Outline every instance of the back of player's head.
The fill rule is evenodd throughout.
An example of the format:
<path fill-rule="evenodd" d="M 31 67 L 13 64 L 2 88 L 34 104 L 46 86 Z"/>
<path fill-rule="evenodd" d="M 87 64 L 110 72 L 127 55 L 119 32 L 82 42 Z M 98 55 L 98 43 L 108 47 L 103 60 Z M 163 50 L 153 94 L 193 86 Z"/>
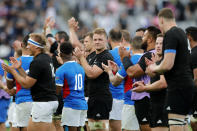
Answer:
<path fill-rule="evenodd" d="M 95 30 L 94 28 L 93 35 L 95 34 L 102 35 L 104 35 L 107 39 L 107 34 L 104 28 L 96 28 Z"/>
<path fill-rule="evenodd" d="M 156 40 L 158 34 L 162 33 L 161 32 L 157 27 L 153 26 L 149 26 L 146 30 L 147 30 L 149 35 L 155 40 Z"/>
<path fill-rule="evenodd" d="M 188 35 L 194 40 L 192 41 L 196 41 L 197 43 L 197 27 L 189 26 L 191 27 L 186 28 L 185 30 L 187 35 Z"/>
<path fill-rule="evenodd" d="M 111 29 L 109 33 L 109 39 L 114 42 L 121 42 L 122 38 L 122 34 L 120 30 L 116 29 Z"/>
<path fill-rule="evenodd" d="M 63 39 L 65 40 L 63 41 L 69 41 L 69 37 L 67 33 L 64 31 L 59 31 L 55 34 L 57 34 L 60 40 Z"/>
<path fill-rule="evenodd" d="M 22 56 L 22 50 L 20 49 L 18 50 L 16 50 L 14 54 L 14 57 L 18 58 L 18 57 Z"/>
<path fill-rule="evenodd" d="M 141 36 L 135 36 L 132 41 L 132 45 L 133 49 L 137 50 L 140 49 L 141 49 L 142 43 L 143 43 L 142 38 Z"/>
<path fill-rule="evenodd" d="M 123 38 L 126 42 L 130 43 L 132 39 L 129 31 L 127 30 L 121 30 L 122 36 L 122 40 Z"/>
<path fill-rule="evenodd" d="M 29 35 L 29 34 L 25 36 L 22 41 L 22 48 L 26 48 L 28 43 Z"/>
<path fill-rule="evenodd" d="M 64 41 L 66 42 L 61 43 L 60 48 L 60 53 L 67 55 L 71 55 L 73 51 L 73 49 L 72 44 L 68 41 Z"/>
<path fill-rule="evenodd" d="M 175 18 L 173 13 L 171 9 L 169 8 L 164 8 L 160 10 L 158 14 L 159 19 L 161 17 L 162 17 L 166 19 L 170 19 L 168 20 L 173 19 Z"/>
<path fill-rule="evenodd" d="M 146 28 L 140 27 L 142 28 L 139 28 L 135 31 L 137 32 L 141 31 L 145 32 Z"/>

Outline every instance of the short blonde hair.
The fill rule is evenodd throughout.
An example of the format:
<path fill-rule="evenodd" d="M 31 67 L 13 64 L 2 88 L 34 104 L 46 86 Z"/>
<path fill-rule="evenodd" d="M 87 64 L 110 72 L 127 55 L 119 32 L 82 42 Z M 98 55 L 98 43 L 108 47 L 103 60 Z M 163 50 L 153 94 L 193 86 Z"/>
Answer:
<path fill-rule="evenodd" d="M 126 42 L 130 43 L 132 39 L 129 31 L 127 30 L 121 30 L 122 36 L 122 37 Z"/>
<path fill-rule="evenodd" d="M 46 41 L 45 37 L 41 34 L 37 33 L 32 33 L 28 36 L 31 38 L 35 41 L 39 43 L 43 46 L 46 46 Z"/>
<path fill-rule="evenodd" d="M 96 28 L 95 30 L 94 28 L 93 35 L 95 34 L 104 35 L 107 39 L 107 34 L 104 28 Z"/>
<path fill-rule="evenodd" d="M 174 19 L 175 18 L 173 13 L 171 9 L 169 8 L 164 8 L 160 10 L 158 14 L 158 17 L 162 17 L 168 19 Z"/>

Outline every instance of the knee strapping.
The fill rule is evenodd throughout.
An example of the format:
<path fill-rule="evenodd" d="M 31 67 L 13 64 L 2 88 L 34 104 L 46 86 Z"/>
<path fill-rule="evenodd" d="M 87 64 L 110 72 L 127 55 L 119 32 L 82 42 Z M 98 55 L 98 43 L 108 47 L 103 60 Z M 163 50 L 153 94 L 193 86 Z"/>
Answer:
<path fill-rule="evenodd" d="M 170 126 L 176 126 L 174 125 L 183 126 L 187 124 L 185 123 L 187 123 L 185 119 L 177 118 L 170 118 L 168 121 Z"/>
<path fill-rule="evenodd" d="M 104 127 L 105 124 L 104 123 L 99 121 L 100 122 L 88 122 L 88 127 L 89 125 L 90 130 L 98 130 L 101 129 L 99 130 L 105 129 L 105 125 Z"/>

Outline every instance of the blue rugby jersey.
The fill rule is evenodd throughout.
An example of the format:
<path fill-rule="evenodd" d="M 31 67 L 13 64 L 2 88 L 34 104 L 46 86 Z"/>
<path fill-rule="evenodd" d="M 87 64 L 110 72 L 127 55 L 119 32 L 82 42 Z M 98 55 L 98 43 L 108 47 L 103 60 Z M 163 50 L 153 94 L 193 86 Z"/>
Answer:
<path fill-rule="evenodd" d="M 61 66 L 58 69 L 57 68 L 55 82 L 56 80 L 56 85 L 59 86 L 63 87 L 63 95 L 64 107 L 66 107 L 79 110 L 87 110 L 87 103 L 84 96 L 84 86 L 85 72 L 82 66 L 77 63 L 78 62 L 73 61 L 70 61 L 66 62 Z"/>
<path fill-rule="evenodd" d="M 121 84 L 116 87 L 114 86 L 110 83 L 109 87 L 112 94 L 112 96 L 114 99 L 118 99 L 120 100 L 124 99 L 124 85 L 125 81 L 124 80 L 120 83 Z M 116 47 L 113 49 L 109 51 L 113 57 L 114 61 L 118 66 L 119 68 L 123 68 L 121 66 L 122 63 L 118 52 L 119 48 L 119 47 L 120 46 Z M 126 47 L 126 48 L 128 51 L 130 47 Z"/>
<path fill-rule="evenodd" d="M 123 78 L 125 78 L 124 91 L 124 104 L 133 105 L 134 105 L 134 101 L 131 100 L 132 90 L 131 92 L 133 81 L 127 74 L 123 66 L 123 64 L 121 64 L 121 68 L 118 72 L 118 75 Z M 143 54 L 134 54 L 131 58 L 131 60 L 133 64 L 137 64 L 139 60 Z"/>
<path fill-rule="evenodd" d="M 16 104 L 19 104 L 25 102 L 31 102 L 33 101 L 32 98 L 30 89 L 26 89 L 21 86 L 17 81 L 15 81 L 16 83 L 16 93 L 15 98 Z M 28 75 L 30 63 L 32 62 L 33 58 L 33 56 L 22 56 L 16 59 L 18 60 L 19 62 L 21 58 L 22 65 L 21 66 L 25 71 Z M 7 74 L 7 79 L 9 80 L 13 80 L 14 78 L 12 74 L 8 73 Z"/>

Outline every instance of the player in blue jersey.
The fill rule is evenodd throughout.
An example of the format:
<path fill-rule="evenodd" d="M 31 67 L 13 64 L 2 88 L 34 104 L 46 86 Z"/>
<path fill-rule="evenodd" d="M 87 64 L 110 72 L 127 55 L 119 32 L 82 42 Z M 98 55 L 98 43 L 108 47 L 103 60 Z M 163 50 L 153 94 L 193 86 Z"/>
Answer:
<path fill-rule="evenodd" d="M 26 89 L 21 86 L 14 78 L 12 74 L 8 73 L 7 74 L 7 78 L 6 76 L 7 82 L 7 87 L 10 89 L 12 89 L 15 82 L 16 82 L 16 93 L 15 97 L 16 107 L 14 111 L 15 114 L 14 121 L 16 124 L 13 125 L 13 127 L 17 127 L 19 131 L 21 127 L 21 130 L 23 131 L 27 130 L 28 122 L 31 114 L 32 104 L 32 98 L 31 94 L 30 89 Z M 22 43 L 21 42 L 22 52 L 22 56 L 17 58 L 17 60 L 21 60 L 22 64 L 22 68 L 27 72 L 29 71 L 29 67 L 31 62 L 33 59 L 33 57 L 31 56 L 29 56 L 29 52 L 26 47 L 27 47 L 27 41 L 29 37 L 28 34 L 24 39 Z"/>
<path fill-rule="evenodd" d="M 64 64 L 57 69 L 56 74 L 56 85 L 57 89 L 56 90 L 58 94 L 59 94 L 63 88 L 63 92 L 64 106 L 62 113 L 62 117 L 61 122 L 64 127 L 68 125 L 69 131 L 76 131 L 78 127 L 80 130 L 80 126 L 84 126 L 85 125 L 85 121 L 87 109 L 87 103 L 84 96 L 84 83 L 85 73 L 83 67 L 79 65 L 76 61 L 73 61 L 72 56 L 73 47 L 72 46 L 70 42 L 65 42 L 60 45 L 60 55 L 64 63 Z"/>
<path fill-rule="evenodd" d="M 114 86 L 116 86 L 120 84 L 123 80 L 125 80 L 124 85 L 124 103 L 122 113 L 122 129 L 125 131 L 130 131 L 139 130 L 139 125 L 135 114 L 134 101 L 131 100 L 131 97 L 132 79 L 129 77 L 124 69 L 123 65 L 121 63 L 121 67 L 119 70 L 116 74 L 117 75 L 113 75 L 112 71 L 110 68 L 113 68 L 114 65 L 111 67 L 109 67 L 113 64 L 112 62 L 110 66 L 103 65 L 104 69 L 108 72 L 110 79 L 110 80 Z M 133 38 L 131 47 L 132 49 L 132 54 L 131 61 L 135 63 L 137 63 L 140 58 L 141 58 L 143 51 L 142 49 L 141 51 L 142 39 L 142 38 L 138 36 Z"/>
<path fill-rule="evenodd" d="M 109 87 L 112 94 L 113 100 L 112 109 L 110 113 L 109 120 L 110 118 L 109 122 L 110 130 L 116 131 L 120 131 L 121 129 L 121 115 L 124 102 L 123 100 L 124 96 L 124 81 L 123 81 L 116 87 L 114 86 L 110 83 Z M 119 67 L 121 66 L 121 62 L 120 57 L 118 53 L 118 49 L 122 41 L 122 35 L 121 31 L 116 29 L 112 29 L 109 33 L 109 42 L 112 48 L 113 49 L 109 51 L 113 57 L 114 61 L 117 65 Z"/>

